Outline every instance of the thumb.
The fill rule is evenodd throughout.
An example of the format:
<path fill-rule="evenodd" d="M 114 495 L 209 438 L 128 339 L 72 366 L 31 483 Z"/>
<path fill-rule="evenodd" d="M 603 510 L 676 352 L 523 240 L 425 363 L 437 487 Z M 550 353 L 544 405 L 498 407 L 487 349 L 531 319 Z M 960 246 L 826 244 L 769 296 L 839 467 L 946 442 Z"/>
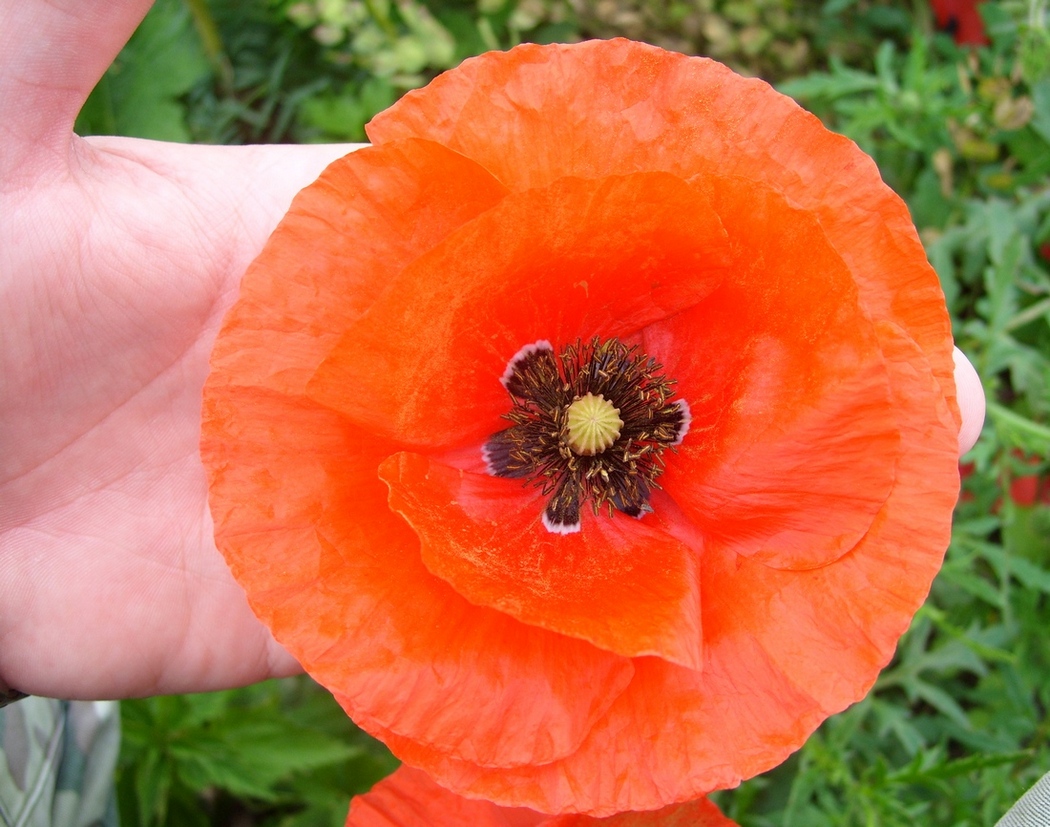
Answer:
<path fill-rule="evenodd" d="M 0 180 L 9 180 L 15 171 L 32 176 L 44 164 L 66 161 L 75 119 L 87 96 L 150 8 L 152 0 L 0 0 Z"/>
<path fill-rule="evenodd" d="M 984 422 L 986 410 L 986 401 L 980 378 L 972 364 L 957 346 L 954 351 L 955 377 L 959 405 L 963 420 L 959 436 L 959 455 L 965 454 L 977 442 Z"/>

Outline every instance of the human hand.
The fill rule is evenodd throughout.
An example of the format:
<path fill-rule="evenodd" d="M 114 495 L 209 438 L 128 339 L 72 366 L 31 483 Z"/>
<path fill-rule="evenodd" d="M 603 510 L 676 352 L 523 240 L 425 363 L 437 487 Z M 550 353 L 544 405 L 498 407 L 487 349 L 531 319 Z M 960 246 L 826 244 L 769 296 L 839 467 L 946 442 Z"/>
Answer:
<path fill-rule="evenodd" d="M 0 369 L 0 679 L 27 692 L 69 698 L 96 698 L 217 689 L 293 672 L 299 668 L 253 616 L 214 545 L 198 448 L 201 393 L 212 343 L 241 275 L 298 190 L 349 147 L 203 147 L 114 138 L 78 139 L 71 130 L 82 102 L 149 6 L 148 0 L 0 0 Z M 972 424 L 983 407 L 979 384 L 964 383 L 962 406 Z"/>
<path fill-rule="evenodd" d="M 30 693 L 69 698 L 104 698 L 228 687 L 297 671 L 298 667 L 255 618 L 213 543 L 204 475 L 198 453 L 201 394 L 212 343 L 243 272 L 297 192 L 349 146 L 205 147 L 116 138 L 77 139 L 71 128 L 81 104 L 149 7 L 149 0 L 4 0 L 0 10 L 0 422 L 0 680 Z"/>

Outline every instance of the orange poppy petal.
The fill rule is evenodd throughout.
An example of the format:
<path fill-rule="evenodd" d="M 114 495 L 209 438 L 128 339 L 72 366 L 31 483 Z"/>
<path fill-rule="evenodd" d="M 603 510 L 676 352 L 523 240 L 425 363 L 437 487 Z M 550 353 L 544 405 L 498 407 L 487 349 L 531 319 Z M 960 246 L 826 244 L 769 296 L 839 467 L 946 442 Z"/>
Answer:
<path fill-rule="evenodd" d="M 283 644 L 321 684 L 340 689 L 349 713 L 364 726 L 387 726 L 451 755 L 485 764 L 517 764 L 549 761 L 573 751 L 631 679 L 632 662 L 544 630 L 521 624 L 498 612 L 471 605 L 423 567 L 415 533 L 386 506 L 387 490 L 375 471 L 390 449 L 322 407 L 266 390 L 218 386 L 213 378 L 206 397 L 202 451 L 208 471 L 217 544 L 249 596 L 252 607 Z"/>
<path fill-rule="evenodd" d="M 476 160 L 512 190 L 545 185 L 563 176 L 600 177 L 642 170 L 664 170 L 687 179 L 715 174 L 736 175 L 779 189 L 790 202 L 817 215 L 832 246 L 841 254 L 860 286 L 862 305 L 875 317 L 892 319 L 929 355 L 933 371 L 957 424 L 961 421 L 956 404 L 951 353 L 941 346 L 950 336 L 950 324 L 937 276 L 928 264 L 904 202 L 882 183 L 873 161 L 852 142 L 823 128 L 818 119 L 759 79 L 743 79 L 721 64 L 622 39 L 561 46 L 522 45 L 506 53 L 490 53 L 467 61 L 420 90 L 410 93 L 367 125 L 368 136 L 377 145 L 410 136 L 430 138 Z"/>
<path fill-rule="evenodd" d="M 746 251 L 729 277 L 703 303 L 643 331 L 643 348 L 662 361 L 694 412 L 690 432 L 660 482 L 708 540 L 775 567 L 810 568 L 826 564 L 848 552 L 868 530 L 894 484 L 900 440 L 896 415 L 890 403 L 887 372 L 872 322 L 859 307 L 853 279 L 811 215 L 789 207 L 777 193 L 732 179 L 710 179 L 714 201 L 736 248 Z"/>
<path fill-rule="evenodd" d="M 212 357 L 212 367 L 233 382 L 299 394 L 348 324 L 372 304 L 400 269 L 464 222 L 497 203 L 507 192 L 485 169 L 444 147 L 416 139 L 381 148 L 363 148 L 331 164 L 314 184 L 301 191 L 243 279 L 239 298 L 227 316 Z"/>
<path fill-rule="evenodd" d="M 634 175 L 602 181 L 562 180 L 544 189 L 512 194 L 408 267 L 391 285 L 388 293 L 348 330 L 309 385 L 310 396 L 379 434 L 411 446 L 436 447 L 481 440 L 507 425 L 499 417 L 509 409 L 508 395 L 499 381 L 509 360 L 522 346 L 544 338 L 560 346 L 579 338 L 623 336 L 702 300 L 723 277 L 727 252 L 724 231 L 703 195 L 671 176 L 659 173 Z"/>
<path fill-rule="evenodd" d="M 792 576 L 720 555 L 711 555 L 711 566 L 704 566 L 705 590 L 723 595 L 723 610 L 718 613 L 721 634 L 754 636 L 786 675 L 812 695 L 830 715 L 862 697 L 893 654 L 895 644 L 926 597 L 950 537 L 950 523 L 942 517 L 955 503 L 958 481 L 957 447 L 951 429 L 952 417 L 930 373 L 915 370 L 925 359 L 901 331 L 880 325 L 893 381 L 893 407 L 900 417 L 903 446 L 897 487 L 866 537 L 850 553 L 833 566 Z M 940 423 L 929 420 L 930 409 L 938 412 Z"/>
<path fill-rule="evenodd" d="M 599 819 L 584 815 L 548 816 L 528 809 L 500 807 L 487 801 L 461 797 L 439 786 L 423 772 L 403 766 L 390 776 L 376 784 L 371 791 L 352 799 L 346 827 L 477 827 L 736 827 L 735 823 L 725 817 L 714 804 L 705 798 L 649 812 L 627 812 Z"/>
<path fill-rule="evenodd" d="M 893 407 L 901 412 L 902 448 L 895 487 L 866 537 L 848 554 L 830 565 L 805 571 L 775 570 L 712 545 L 700 556 L 704 625 L 704 669 L 700 674 L 651 659 L 636 659 L 636 678 L 573 755 L 545 766 L 493 772 L 465 762 L 455 761 L 388 733 L 387 742 L 404 761 L 423 768 L 459 793 L 556 812 L 567 807 L 599 815 L 621 809 L 656 807 L 736 784 L 781 762 L 829 715 L 864 696 L 893 653 L 895 645 L 928 592 L 948 542 L 958 476 L 953 417 L 921 355 L 901 331 L 882 323 L 879 328 L 889 373 Z"/>
<path fill-rule="evenodd" d="M 724 816 L 715 804 L 706 798 L 700 798 L 692 801 L 670 806 L 653 811 L 637 812 L 623 812 L 603 818 L 597 818 L 585 815 L 565 815 L 555 817 L 541 823 L 540 827 L 739 827 L 736 823 Z"/>
<path fill-rule="evenodd" d="M 487 827 L 542 827 L 550 817 L 529 809 L 501 807 L 483 800 L 468 799 L 451 792 L 433 782 L 425 773 L 403 765 L 391 775 L 377 783 L 368 793 L 353 797 L 345 827 Z"/>
<path fill-rule="evenodd" d="M 456 792 L 512 806 L 524 805 L 549 813 L 579 812 L 602 818 L 625 810 L 655 809 L 688 800 L 715 789 L 728 788 L 779 763 L 802 742 L 825 717 L 814 701 L 786 678 L 757 643 L 746 638 L 714 639 L 709 650 L 705 633 L 704 670 L 698 673 L 654 658 L 637 658 L 635 678 L 573 755 L 550 764 L 493 771 L 453 759 L 389 732 L 383 734 L 384 741 L 404 763 L 419 767 Z M 772 720 L 778 722 L 775 734 L 769 730 Z"/>
<path fill-rule="evenodd" d="M 533 488 L 523 489 L 518 482 L 452 469 L 419 455 L 402 453 L 392 456 L 380 467 L 380 476 L 391 486 L 390 507 L 405 518 L 420 537 L 423 564 L 471 603 L 496 609 L 523 622 L 587 641 L 601 648 L 624 656 L 655 655 L 697 670 L 701 664 L 699 585 L 694 552 L 669 534 L 655 514 L 639 520 L 619 514 L 612 517 L 584 514 L 582 531 L 569 536 L 552 534 L 539 522 L 545 499 Z"/>

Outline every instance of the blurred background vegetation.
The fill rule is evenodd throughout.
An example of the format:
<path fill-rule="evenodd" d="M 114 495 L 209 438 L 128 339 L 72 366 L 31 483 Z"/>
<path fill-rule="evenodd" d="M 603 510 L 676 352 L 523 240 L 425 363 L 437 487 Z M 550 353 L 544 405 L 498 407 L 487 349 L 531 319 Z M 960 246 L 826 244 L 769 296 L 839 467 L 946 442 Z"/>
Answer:
<path fill-rule="evenodd" d="M 868 698 L 828 722 L 784 766 L 715 798 L 744 827 L 992 824 L 1050 765 L 1050 207 L 1050 11 L 1045 0 L 970 2 L 818 0 L 159 0 L 88 101 L 77 123 L 78 131 L 211 143 L 359 141 L 369 117 L 469 55 L 526 41 L 548 42 L 620 35 L 722 60 L 744 74 L 762 76 L 857 142 L 876 159 L 885 179 L 906 199 L 944 286 L 958 343 L 973 359 L 990 397 L 989 418 L 981 441 L 962 463 L 964 482 L 952 545 L 930 598 Z M 349 800 L 397 765 L 384 748 L 355 729 L 327 694 L 303 677 L 230 692 L 125 702 L 119 794 L 125 825 L 342 825 Z"/>

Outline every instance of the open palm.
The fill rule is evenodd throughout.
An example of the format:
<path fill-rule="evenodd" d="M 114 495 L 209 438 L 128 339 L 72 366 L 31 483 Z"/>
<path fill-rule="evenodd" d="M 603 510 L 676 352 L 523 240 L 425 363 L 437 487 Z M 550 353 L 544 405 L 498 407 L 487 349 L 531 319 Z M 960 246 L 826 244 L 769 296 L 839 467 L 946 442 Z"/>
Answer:
<path fill-rule="evenodd" d="M 194 147 L 116 138 L 79 140 L 70 128 L 82 101 L 148 7 L 144 0 L 45 3 L 34 0 L 3 0 L 0 9 L 0 258 L 0 676 L 24 691 L 61 697 L 99 698 L 230 686 L 296 670 L 296 665 L 255 619 L 212 542 L 204 475 L 198 454 L 200 398 L 213 339 L 242 273 L 296 193 L 348 147 Z"/>

